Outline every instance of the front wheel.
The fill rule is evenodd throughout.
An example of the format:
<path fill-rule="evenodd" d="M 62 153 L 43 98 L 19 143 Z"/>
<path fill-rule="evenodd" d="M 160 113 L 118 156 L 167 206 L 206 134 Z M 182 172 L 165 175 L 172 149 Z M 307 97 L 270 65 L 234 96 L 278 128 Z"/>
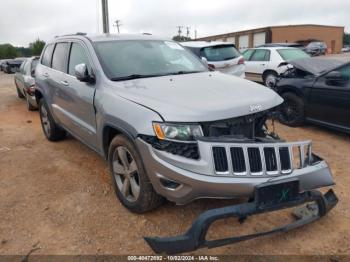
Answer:
<path fill-rule="evenodd" d="M 141 158 L 136 148 L 132 142 L 123 135 L 117 135 L 110 144 L 108 158 L 113 184 L 116 194 L 121 203 L 132 212 L 141 213 L 154 209 L 163 203 L 164 199 L 155 192 L 151 183 L 149 180 L 142 163 Z"/>
<path fill-rule="evenodd" d="M 274 88 L 276 84 L 278 75 L 276 75 L 278 74 L 274 72 L 270 72 L 266 74 L 264 78 L 264 82 L 265 86 L 269 87 L 270 88 Z"/>
<path fill-rule="evenodd" d="M 279 119 L 282 124 L 286 124 L 286 125 L 294 127 L 302 125 L 304 121 L 304 103 L 302 99 L 300 97 L 293 93 L 286 93 L 281 96 L 284 100 L 284 101 L 280 107 L 279 114 Z"/>
<path fill-rule="evenodd" d="M 66 134 L 64 130 L 56 124 L 44 100 L 45 99 L 41 99 L 39 103 L 39 112 L 42 128 L 44 133 L 46 137 L 49 141 L 57 141 L 62 140 L 65 136 Z"/>

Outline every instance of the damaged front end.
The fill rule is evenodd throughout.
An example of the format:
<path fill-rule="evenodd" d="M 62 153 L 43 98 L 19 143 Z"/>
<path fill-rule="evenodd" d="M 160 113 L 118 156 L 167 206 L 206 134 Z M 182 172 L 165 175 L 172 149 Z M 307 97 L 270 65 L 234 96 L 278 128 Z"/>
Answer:
<path fill-rule="evenodd" d="M 318 191 L 309 191 L 290 196 L 290 200 L 281 201 L 284 192 L 288 192 L 288 182 L 272 190 L 273 185 L 264 185 L 256 190 L 256 200 L 252 202 L 220 208 L 209 210 L 201 214 L 194 222 L 187 232 L 183 235 L 168 237 L 145 237 L 146 242 L 150 245 L 154 252 L 158 253 L 173 254 L 193 251 L 203 247 L 212 248 L 227 245 L 280 232 L 285 232 L 313 222 L 317 220 L 323 216 L 337 204 L 338 200 L 332 189 L 323 195 Z M 206 240 L 206 234 L 211 224 L 218 220 L 232 217 L 236 217 L 241 220 L 255 214 L 259 214 L 292 207 L 304 204 L 312 202 L 295 212 L 297 220 L 289 224 L 271 230 L 253 234 L 214 240 Z M 290 181 L 289 185 L 297 183 L 294 181 Z M 274 193 L 281 194 L 275 196 Z"/>
<path fill-rule="evenodd" d="M 157 176 L 172 181 L 177 184 L 178 188 L 167 189 L 164 185 L 155 188 L 169 199 L 179 204 L 184 204 L 198 198 L 213 197 L 223 198 L 234 197 L 249 197 L 251 202 L 209 210 L 202 213 L 184 235 L 169 237 L 145 237 L 146 241 L 156 253 L 172 254 L 193 251 L 202 247 L 213 248 L 279 232 L 285 232 L 312 222 L 322 217 L 337 204 L 338 200 L 332 189 L 324 195 L 315 189 L 334 184 L 329 168 L 325 161 L 313 153 L 311 141 L 286 142 L 279 137 L 274 130 L 269 130 L 267 120 L 275 117 L 274 109 L 225 120 L 200 123 L 203 133 L 203 137 L 198 137 L 195 143 L 187 143 L 183 146 L 172 141 L 162 141 L 143 138 L 143 140 L 152 145 L 146 148 L 156 148 L 148 159 L 146 150 L 142 152 L 148 164 L 148 174 L 157 174 L 151 178 L 153 184 L 157 186 Z M 206 234 L 211 224 L 218 220 L 236 216 L 241 222 L 249 216 L 298 206 L 305 205 L 297 211 L 297 220 L 290 224 L 268 231 L 247 235 L 214 240 L 206 240 Z M 168 164 L 174 166 L 173 170 Z"/>

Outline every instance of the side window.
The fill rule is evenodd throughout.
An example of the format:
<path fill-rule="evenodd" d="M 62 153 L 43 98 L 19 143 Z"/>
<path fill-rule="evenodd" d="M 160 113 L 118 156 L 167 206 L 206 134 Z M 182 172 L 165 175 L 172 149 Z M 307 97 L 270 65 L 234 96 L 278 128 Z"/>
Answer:
<path fill-rule="evenodd" d="M 67 72 L 68 58 L 69 48 L 70 44 L 68 43 L 57 43 L 55 48 L 54 51 L 52 59 L 52 68 L 59 71 L 66 73 Z"/>
<path fill-rule="evenodd" d="M 346 79 L 350 80 L 350 65 L 347 65 L 343 67 L 338 70 L 343 78 Z"/>
<path fill-rule="evenodd" d="M 269 61 L 270 59 L 270 52 L 269 50 L 261 49 L 256 49 L 256 50 L 252 56 L 250 60 L 251 61 Z"/>
<path fill-rule="evenodd" d="M 27 62 L 25 60 L 21 65 L 19 69 L 19 72 L 22 74 L 24 74 L 24 67 Z"/>
<path fill-rule="evenodd" d="M 244 51 L 242 55 L 243 55 L 245 61 L 249 61 L 249 60 L 251 56 L 254 51 L 254 49 L 248 49 Z"/>
<path fill-rule="evenodd" d="M 53 44 L 49 44 L 51 45 L 47 45 L 45 49 L 41 60 L 41 64 L 45 65 L 46 66 L 51 67 L 51 59 L 54 46 Z"/>
<path fill-rule="evenodd" d="M 81 44 L 77 43 L 72 43 L 70 54 L 69 64 L 68 69 L 68 73 L 73 76 L 75 75 L 75 66 L 82 63 L 86 64 L 90 74 L 90 63 L 84 48 L 83 48 Z"/>
<path fill-rule="evenodd" d="M 26 75 L 29 75 L 30 73 L 30 68 L 31 64 L 28 60 L 27 62 L 25 62 L 24 68 L 24 72 L 22 72 Z"/>

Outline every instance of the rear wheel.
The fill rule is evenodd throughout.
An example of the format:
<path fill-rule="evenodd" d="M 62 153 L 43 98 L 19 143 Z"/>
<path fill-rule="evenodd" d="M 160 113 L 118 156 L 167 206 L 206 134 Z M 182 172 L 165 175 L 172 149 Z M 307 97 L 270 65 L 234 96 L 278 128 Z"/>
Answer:
<path fill-rule="evenodd" d="M 132 212 L 141 213 L 149 211 L 157 207 L 162 204 L 164 199 L 155 192 L 151 183 L 149 180 L 142 163 L 140 155 L 132 142 L 123 135 L 117 135 L 110 144 L 108 156 L 108 160 L 112 177 L 113 185 L 117 196 L 121 203 Z"/>
<path fill-rule="evenodd" d="M 65 137 L 66 133 L 65 131 L 56 124 L 44 100 L 45 99 L 41 99 L 39 103 L 39 112 L 42 128 L 44 133 L 46 137 L 49 141 L 57 141 L 61 140 Z"/>
<path fill-rule="evenodd" d="M 299 126 L 303 124 L 304 120 L 304 103 L 302 99 L 300 97 L 293 93 L 286 93 L 282 95 L 284 101 L 280 107 L 279 118 L 280 122 L 289 126 Z"/>

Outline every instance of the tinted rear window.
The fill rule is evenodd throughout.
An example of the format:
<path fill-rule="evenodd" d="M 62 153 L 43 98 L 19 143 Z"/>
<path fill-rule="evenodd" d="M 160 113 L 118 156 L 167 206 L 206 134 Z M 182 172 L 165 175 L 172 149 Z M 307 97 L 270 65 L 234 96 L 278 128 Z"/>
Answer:
<path fill-rule="evenodd" d="M 299 49 L 280 49 L 276 51 L 281 55 L 282 59 L 287 61 L 296 59 L 309 57 L 309 55 L 303 51 Z"/>
<path fill-rule="evenodd" d="M 216 46 L 206 47 L 201 50 L 201 55 L 205 57 L 208 61 L 214 61 L 212 62 L 219 61 L 223 61 L 233 59 L 238 57 L 241 55 L 236 49 L 233 45 L 218 45 Z"/>
<path fill-rule="evenodd" d="M 68 43 L 57 43 L 55 48 L 52 60 L 52 68 L 62 72 L 67 72 L 68 60 L 69 46 L 71 45 Z"/>
<path fill-rule="evenodd" d="M 49 46 L 48 44 L 44 51 L 42 58 L 41 63 L 42 64 L 49 67 L 51 66 L 51 59 L 54 46 L 55 45 L 51 44 Z"/>

